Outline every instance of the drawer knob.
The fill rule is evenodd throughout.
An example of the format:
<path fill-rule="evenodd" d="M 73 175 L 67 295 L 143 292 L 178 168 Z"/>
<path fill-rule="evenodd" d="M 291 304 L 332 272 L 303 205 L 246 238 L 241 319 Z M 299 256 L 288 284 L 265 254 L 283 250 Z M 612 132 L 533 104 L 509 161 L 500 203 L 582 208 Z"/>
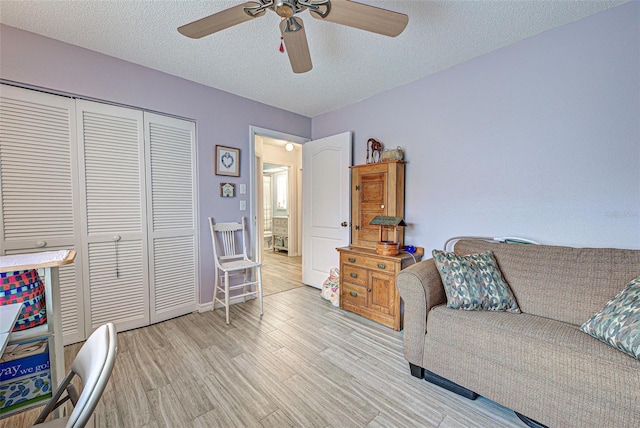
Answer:
<path fill-rule="evenodd" d="M 378 263 L 378 268 L 383 269 L 387 268 L 386 267 L 386 264 L 382 263 Z"/>
<path fill-rule="evenodd" d="M 356 261 L 356 259 L 352 257 L 351 257 L 347 260 L 351 263 L 355 263 Z"/>
<path fill-rule="evenodd" d="M 43 240 L 39 240 L 35 242 L 36 247 L 41 248 L 46 246 L 47 244 L 47 242 Z"/>
<path fill-rule="evenodd" d="M 357 297 L 358 294 L 356 293 L 358 292 L 350 291 L 350 295 L 353 297 Z"/>
<path fill-rule="evenodd" d="M 350 277 L 353 278 L 357 278 L 358 275 L 355 273 L 350 273 Z"/>
<path fill-rule="evenodd" d="M 367 292 L 371 292 L 372 290 L 373 289 L 369 288 L 368 287 Z"/>

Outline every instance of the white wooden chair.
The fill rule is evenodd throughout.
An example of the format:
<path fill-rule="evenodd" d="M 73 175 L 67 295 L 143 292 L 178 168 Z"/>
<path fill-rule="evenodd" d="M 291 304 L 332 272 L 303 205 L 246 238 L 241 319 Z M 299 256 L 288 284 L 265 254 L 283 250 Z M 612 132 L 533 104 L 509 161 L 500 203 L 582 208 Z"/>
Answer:
<path fill-rule="evenodd" d="M 82 346 L 72 364 L 69 372 L 54 393 L 47 405 L 37 418 L 35 428 L 83 428 L 89 426 L 95 426 L 95 419 L 93 413 L 111 375 L 116 359 L 117 345 L 116 330 L 113 323 L 108 323 L 96 329 Z M 70 399 L 74 406 L 69 416 L 45 421 L 49 414 Z M 71 381 L 75 376 L 79 376 L 82 381 L 82 390 L 79 396 Z"/>
<path fill-rule="evenodd" d="M 258 296 L 260 305 L 260 315 L 263 316 L 263 303 L 261 263 L 250 260 L 247 255 L 245 235 L 246 235 L 246 218 L 242 216 L 242 223 L 233 222 L 215 223 L 213 218 L 209 217 L 210 226 L 212 238 L 215 263 L 215 284 L 213 300 L 213 311 L 216 307 L 216 302 L 220 303 L 225 309 L 226 315 L 226 323 L 229 324 L 229 300 L 231 291 L 242 289 L 242 293 L 232 296 L 236 298 L 242 297 L 245 302 L 247 296 Z M 243 275 L 242 283 L 230 286 L 230 277 Z M 242 251 L 237 251 L 237 234 L 241 234 Z"/>

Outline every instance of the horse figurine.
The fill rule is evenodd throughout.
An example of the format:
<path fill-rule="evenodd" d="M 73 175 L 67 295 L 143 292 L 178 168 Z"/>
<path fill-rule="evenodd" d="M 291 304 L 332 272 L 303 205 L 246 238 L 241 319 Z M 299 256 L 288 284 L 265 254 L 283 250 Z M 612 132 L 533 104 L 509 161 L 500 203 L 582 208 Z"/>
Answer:
<path fill-rule="evenodd" d="M 382 143 L 372 138 L 367 141 L 367 159 L 366 163 L 375 163 L 380 162 L 381 158 L 382 147 Z"/>

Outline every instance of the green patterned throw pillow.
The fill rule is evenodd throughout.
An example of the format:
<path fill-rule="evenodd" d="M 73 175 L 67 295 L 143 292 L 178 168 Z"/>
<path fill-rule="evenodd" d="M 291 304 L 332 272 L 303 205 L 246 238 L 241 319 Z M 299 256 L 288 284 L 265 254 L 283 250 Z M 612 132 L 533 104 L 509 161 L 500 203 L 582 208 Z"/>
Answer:
<path fill-rule="evenodd" d="M 455 253 L 433 250 L 432 254 L 436 265 L 441 276 L 447 298 L 447 307 L 455 309 L 505 311 L 515 313 L 521 312 L 510 288 L 506 282 L 491 251 L 463 256 L 456 255 Z"/>
<path fill-rule="evenodd" d="M 640 275 L 633 280 L 598 312 L 581 326 L 582 330 L 592 336 L 635 358 L 640 360 Z"/>

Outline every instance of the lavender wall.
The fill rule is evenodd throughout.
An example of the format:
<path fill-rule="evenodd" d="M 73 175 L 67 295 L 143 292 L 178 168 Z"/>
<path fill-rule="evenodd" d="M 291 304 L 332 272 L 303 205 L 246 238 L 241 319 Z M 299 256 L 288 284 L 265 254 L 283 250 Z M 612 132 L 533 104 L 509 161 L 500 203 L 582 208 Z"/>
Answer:
<path fill-rule="evenodd" d="M 221 220 L 238 219 L 249 212 L 239 212 L 239 198 L 220 199 L 218 183 L 222 180 L 213 173 L 213 154 L 216 143 L 241 148 L 241 178 L 224 180 L 249 185 L 249 129 L 251 125 L 309 138 L 311 130 L 311 119 L 134 64 L 7 26 L 0 26 L 0 78 L 68 93 L 147 109 L 196 120 L 199 193 L 200 279 L 200 302 L 210 302 L 213 294 L 213 255 L 207 217 L 212 215 Z"/>
<path fill-rule="evenodd" d="M 403 147 L 408 161 L 406 193 L 407 242 L 431 248 L 440 248 L 448 237 L 465 235 L 528 237 L 543 243 L 577 246 L 640 248 L 640 2 L 632 2 L 531 38 L 396 89 L 313 119 L 313 140 L 352 129 L 355 136 L 355 163 L 365 163 L 367 138 L 373 137 L 385 143 L 387 148 Z"/>

